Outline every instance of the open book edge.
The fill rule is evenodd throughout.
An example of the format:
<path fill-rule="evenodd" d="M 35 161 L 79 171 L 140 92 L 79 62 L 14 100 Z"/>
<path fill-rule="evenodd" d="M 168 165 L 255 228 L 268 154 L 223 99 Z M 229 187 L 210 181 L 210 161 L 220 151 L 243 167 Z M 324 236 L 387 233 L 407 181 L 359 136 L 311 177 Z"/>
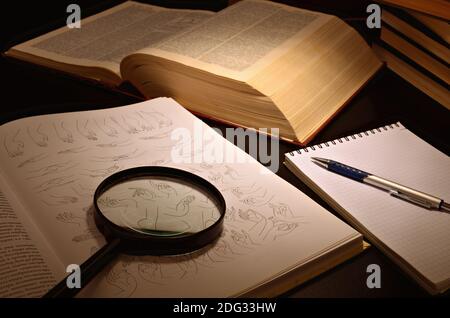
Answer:
<path fill-rule="evenodd" d="M 169 78 L 167 83 L 151 78 L 152 71 L 147 72 L 146 81 L 156 83 L 160 86 L 163 82 L 164 89 L 156 95 L 173 97 L 179 102 L 201 116 L 243 127 L 251 127 L 257 129 L 261 127 L 280 127 L 280 135 L 283 140 L 300 144 L 306 144 L 329 122 L 376 73 L 383 66 L 375 57 L 356 31 L 336 18 L 328 15 L 317 13 L 320 18 L 316 21 L 318 26 L 324 21 L 332 21 L 338 25 L 329 27 L 334 33 L 339 27 L 344 31 L 338 34 L 350 34 L 351 44 L 360 46 L 358 54 L 365 54 L 365 63 L 351 66 L 355 59 L 348 56 L 349 52 L 347 46 L 331 44 L 328 40 L 310 44 L 310 48 L 322 47 L 323 52 L 333 52 L 330 60 L 319 63 L 325 65 L 322 78 L 311 81 L 302 81 L 296 84 L 302 86 L 306 83 L 316 83 L 310 88 L 303 88 L 308 91 L 297 96 L 285 91 L 283 87 L 279 94 L 280 98 L 265 91 L 283 82 L 273 78 L 272 83 L 261 85 L 261 79 L 256 79 L 244 84 L 256 92 L 248 101 L 246 109 L 253 109 L 257 114 L 265 113 L 264 108 L 273 108 L 266 116 L 266 120 L 261 115 L 251 116 L 247 113 L 240 115 L 233 114 L 227 115 L 219 110 L 224 106 L 215 105 L 225 96 L 234 97 L 233 93 L 222 94 L 199 102 L 191 98 L 184 92 L 174 92 Z M 120 60 L 115 63 L 104 61 L 82 60 L 54 54 L 35 47 L 44 39 L 52 40 L 52 33 L 58 35 L 66 31 L 62 28 L 12 48 L 4 55 L 72 74 L 76 74 L 80 77 L 87 77 L 102 82 L 108 86 L 115 87 L 123 83 L 119 66 Z M 129 2 L 123 4 L 86 19 L 86 23 L 115 13 L 121 8 L 126 8 L 136 5 L 153 8 L 162 12 L 181 12 L 187 16 L 196 10 L 187 10 L 167 9 Z M 166 41 L 181 34 L 188 34 L 190 30 L 209 21 L 214 21 L 216 15 L 221 16 L 229 9 L 225 9 L 217 14 L 204 12 L 206 20 L 199 19 L 198 23 L 169 36 Z M 126 80 L 130 82 L 142 92 L 147 98 L 155 96 L 158 89 L 141 87 L 139 79 L 127 75 Z M 294 8 L 279 4 L 262 2 L 266 5 L 292 12 L 314 14 L 310 11 Z M 285 77 L 290 71 L 289 77 L 295 78 L 297 76 L 293 70 L 307 66 L 303 57 L 301 62 L 282 70 Z M 228 103 L 226 109 L 235 110 L 239 101 L 244 99 L 237 96 L 234 101 Z M 326 89 L 317 88 L 332 82 L 329 78 L 335 78 L 338 84 Z M 139 64 L 139 58 L 133 66 L 133 54 L 128 54 L 131 67 L 136 68 Z M 247 1 L 234 5 L 259 5 L 257 1 Z M 308 30 L 302 30 L 300 37 L 304 36 L 317 27 L 311 25 Z M 336 61 L 343 59 L 352 67 L 347 69 Z M 291 115 L 306 106 L 304 115 Z M 345 72 L 350 72 L 352 81 L 345 80 Z M 326 33 L 311 38 L 315 40 L 324 38 Z M 265 96 L 267 100 L 263 105 L 257 100 Z M 269 125 L 271 118 L 277 118 L 276 124 Z M 244 86 L 235 85 L 237 94 Z M 275 51 L 288 50 L 285 42 L 283 50 L 278 47 Z M 224 74 L 234 73 L 222 67 Z M 271 77 L 262 73 L 262 79 Z M 292 94 L 290 99 L 281 96 Z M 315 91 L 314 95 L 307 98 L 302 96 L 308 96 Z M 220 87 L 224 83 L 218 83 L 215 87 Z M 195 104 L 198 109 L 191 109 Z M 340 37 L 333 36 L 333 40 Z M 321 107 L 312 107 L 316 104 Z M 212 72 L 210 80 L 214 77 Z"/>
<path fill-rule="evenodd" d="M 307 235 L 314 241 L 313 237 L 317 238 L 316 243 L 321 241 L 320 245 L 324 246 L 319 250 L 313 251 L 309 254 L 303 254 L 308 252 L 302 252 L 302 249 L 312 249 L 310 240 L 306 246 L 304 242 L 296 240 L 284 240 L 284 248 L 280 249 L 272 250 L 273 254 L 289 259 L 290 266 L 284 269 L 281 263 L 275 266 L 274 269 L 277 268 L 277 274 L 272 277 L 267 277 L 256 285 L 249 285 L 243 292 L 236 294 L 236 293 L 225 295 L 228 296 L 242 296 L 247 295 L 258 296 L 264 296 L 282 293 L 291 288 L 297 283 L 302 282 L 344 261 L 354 255 L 363 250 L 362 237 L 361 235 L 318 206 L 308 198 L 299 192 L 291 196 L 303 202 L 303 195 L 306 205 L 301 207 L 296 205 L 297 212 L 307 209 L 303 213 L 309 220 L 308 224 L 323 227 L 327 224 L 335 226 L 336 233 L 326 233 L 325 236 L 329 237 L 323 239 L 330 240 L 330 244 L 325 244 L 315 230 Z M 10 185 L 11 189 L 17 196 L 17 200 L 22 200 L 19 202 L 24 202 L 23 207 L 30 214 L 30 209 L 34 211 L 30 217 L 34 222 L 40 231 L 39 231 L 52 248 L 50 250 L 58 256 L 61 264 L 65 264 L 68 260 L 72 263 L 77 261 L 80 262 L 80 258 L 75 255 L 86 255 L 89 245 L 81 244 L 85 241 L 79 241 L 81 237 L 79 235 L 75 235 L 76 240 L 70 240 L 72 230 L 78 232 L 77 228 L 72 225 L 70 219 L 76 216 L 75 220 L 78 220 L 78 215 L 83 212 L 71 208 L 67 204 L 63 214 L 58 206 L 46 205 L 52 202 L 43 203 L 44 195 L 48 199 L 56 200 L 56 198 L 68 198 L 70 197 L 49 196 L 48 190 L 32 195 L 28 195 L 24 194 L 23 183 L 17 180 L 31 176 L 23 173 L 17 167 L 17 163 L 16 159 L 20 159 L 21 153 L 8 153 L 8 147 L 5 152 L 1 154 L 5 160 L 6 165 L 11 167 L 11 170 L 2 165 L 2 179 Z M 148 112 L 157 110 L 156 104 L 167 103 L 165 108 L 173 112 L 176 110 L 180 115 L 187 116 L 182 118 L 172 117 L 174 121 L 185 123 L 187 125 L 188 119 L 193 121 L 195 117 L 190 114 L 179 106 L 175 107 L 176 103 L 167 99 L 157 99 L 159 100 L 150 101 L 140 104 L 133 105 L 112 109 L 60 114 L 37 116 L 17 120 L 5 124 L 11 131 L 23 127 L 40 123 L 45 126 L 39 125 L 37 129 L 45 129 L 39 133 L 41 134 L 44 132 L 50 133 L 46 142 L 49 142 L 55 138 L 54 132 L 47 130 L 52 127 L 51 123 L 56 120 L 62 124 L 59 126 L 65 130 L 73 128 L 72 125 L 79 125 L 82 116 L 87 116 L 91 120 L 96 120 L 99 125 L 103 122 L 99 120 L 104 113 L 110 116 L 131 115 L 133 111 L 142 109 Z M 36 161 L 31 160 L 25 161 L 27 166 L 27 171 L 43 171 L 38 167 L 47 164 L 44 159 L 39 160 L 35 158 Z M 33 148 L 31 143 L 33 139 L 29 140 L 30 139 L 21 133 L 35 128 L 29 127 L 23 131 L 18 133 L 20 139 L 27 147 L 25 151 L 30 155 L 29 151 Z M 72 244 L 73 248 L 64 248 L 64 256 L 57 253 L 54 247 L 55 241 L 50 237 L 58 237 L 57 245 L 62 246 L 64 240 L 67 244 Z M 272 245 L 278 242 L 272 242 L 267 248 L 261 249 L 256 253 L 255 257 L 263 257 L 268 262 L 271 256 L 266 254 Z M 92 169 L 92 163 L 82 163 L 82 167 L 76 168 L 81 172 L 76 175 L 83 175 L 82 171 L 92 171 L 87 169 Z M 68 155 L 63 143 L 63 152 L 57 150 L 60 148 L 52 148 L 52 146 L 48 145 L 53 151 L 57 151 L 57 158 L 63 154 L 67 154 L 67 161 L 73 155 Z M 274 175 L 274 181 L 285 186 L 288 191 L 294 191 L 294 188 L 283 181 Z M 308 256 L 304 257 L 300 263 L 294 261 L 293 256 L 287 254 L 298 254 Z M 54 272 L 55 277 L 61 278 L 65 271 L 65 267 Z M 32 178 L 28 182 L 39 186 L 43 184 L 41 180 Z M 69 182 L 67 190 L 73 193 L 72 188 L 79 189 L 78 185 Z M 40 215 L 37 206 L 45 207 L 45 214 Z M 114 154 L 104 147 L 101 154 L 103 156 L 109 153 Z M 223 141 L 225 146 L 231 149 L 236 149 L 230 143 Z M 298 277 L 292 282 L 285 281 L 285 277 L 293 277 Z M 7 146 L 12 146 L 10 138 L 15 136 L 8 134 Z M 283 252 L 284 249 L 301 248 L 297 251 L 292 250 L 290 253 Z M 94 235 L 94 241 L 101 245 L 101 240 Z M 36 150 L 40 150 L 45 145 L 40 143 Z M 274 262 L 279 263 L 278 257 L 272 256 Z M 36 189 L 34 185 L 29 185 L 32 186 L 24 192 L 31 190 Z M 81 206 L 85 206 L 89 202 L 83 199 L 86 203 L 80 202 Z M 97 138 L 100 138 L 101 130 L 97 131 Z M 59 192 L 65 187 L 63 185 L 56 190 Z M 76 140 L 81 138 L 81 136 L 73 135 Z M 56 223 L 53 215 L 52 211 L 56 213 Z M 95 297 L 96 292 L 87 294 Z M 330 238 L 336 241 L 332 245 Z M 222 270 L 225 270 L 226 264 L 222 266 Z M 158 294 L 153 291 L 152 293 L 157 297 Z M 48 229 L 55 233 L 48 233 Z M 228 271 L 226 274 L 229 275 L 233 274 Z M 53 126 L 54 129 L 58 129 L 58 126 Z M 73 150 L 79 149 L 79 147 L 74 147 Z M 56 225 L 62 228 L 57 230 Z M 119 264 L 117 268 L 121 268 L 122 265 Z M 105 145 L 102 140 L 100 145 Z M 270 268 L 270 263 L 265 264 Z M 248 262 L 248 266 L 254 262 Z M 227 266 L 233 266 L 232 262 Z M 43 176 L 44 180 L 49 177 Z M 82 232 L 83 238 L 86 234 Z M 75 246 L 79 247 L 80 250 L 76 249 Z M 257 169 L 254 165 L 252 169 Z M 89 178 L 84 178 L 84 180 L 89 180 Z M 13 197 L 11 200 L 17 201 Z M 61 252 L 61 247 L 59 247 L 59 252 Z M 88 143 L 85 139 L 84 144 Z M 143 159 L 150 160 L 148 157 Z M 200 124 L 200 121 L 194 121 Z M 81 127 L 77 126 L 79 131 Z M 78 140 L 76 144 L 82 141 Z M 88 187 L 93 185 L 84 185 Z M 52 192 L 56 191 L 54 187 Z M 147 108 L 143 108 L 146 104 Z M 248 172 L 248 168 L 244 168 Z M 261 207 L 257 210 L 261 211 Z M 215 293 L 219 293 L 216 289 Z M 83 157 L 86 154 L 82 153 Z M 273 208 L 277 207 L 274 204 Z M 300 230 L 300 237 L 302 235 Z M 266 286 L 273 286 L 270 288 Z M 218 294 L 223 296 L 225 294 Z M 142 296 L 145 294 L 139 294 Z M 13 170 L 16 172 L 11 172 Z"/>

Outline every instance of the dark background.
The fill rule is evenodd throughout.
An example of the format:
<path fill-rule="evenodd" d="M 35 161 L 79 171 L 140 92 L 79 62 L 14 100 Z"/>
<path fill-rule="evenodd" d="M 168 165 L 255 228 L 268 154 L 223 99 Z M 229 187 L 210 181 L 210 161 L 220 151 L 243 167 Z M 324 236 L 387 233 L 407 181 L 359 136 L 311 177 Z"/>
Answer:
<path fill-rule="evenodd" d="M 445 153 L 450 154 L 450 111 L 431 99 L 387 69 L 383 69 L 375 77 L 312 141 L 312 145 L 395 122 L 400 121 L 410 130 Z M 35 114 L 111 107 L 137 102 L 139 99 L 52 71 L 3 57 L 0 59 L 1 93 L 0 122 Z M 292 290 L 285 296 L 302 297 L 382 297 L 403 296 L 421 297 L 429 295 L 373 246 L 362 254 Z M 2 1 L 0 17 L 0 48 L 2 52 L 11 46 L 64 25 L 67 17 L 66 8 L 69 3 L 77 3 L 81 6 L 82 17 L 101 11 L 122 1 L 58 0 L 60 1 Z M 356 28 L 369 42 L 377 33 L 365 27 L 365 9 L 369 1 L 357 0 L 300 0 L 296 0 L 280 2 L 337 15 Z M 194 8 L 219 10 L 227 5 L 226 0 L 197 0 L 153 1 L 149 0 L 144 2 L 173 7 Z M 324 207 L 333 212 L 333 210 L 282 165 L 278 174 L 304 192 Z M 366 284 L 366 269 L 369 264 L 378 264 L 381 268 L 381 289 L 367 289 Z M 280 142 L 280 162 L 283 162 L 284 153 L 296 149 L 296 145 Z M 210 121 L 206 121 L 209 125 L 223 129 L 226 126 Z M 450 296 L 449 291 L 444 296 Z"/>

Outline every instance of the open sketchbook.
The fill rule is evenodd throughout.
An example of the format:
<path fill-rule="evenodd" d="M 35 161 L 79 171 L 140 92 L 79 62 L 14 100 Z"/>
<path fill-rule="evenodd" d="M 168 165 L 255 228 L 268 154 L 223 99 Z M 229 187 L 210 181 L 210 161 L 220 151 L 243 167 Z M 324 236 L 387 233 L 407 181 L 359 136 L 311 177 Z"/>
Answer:
<path fill-rule="evenodd" d="M 271 172 L 171 99 L 160 98 L 137 104 L 103 110 L 47 115 L 21 119 L 1 125 L 0 172 L 0 296 L 41 296 L 63 277 L 68 264 L 81 264 L 105 243 L 94 223 L 92 212 L 93 194 L 98 184 L 110 174 L 129 167 L 147 165 L 160 165 L 176 167 L 198 174 L 218 187 L 225 197 L 227 207 L 224 233 L 219 240 L 204 251 L 176 257 L 121 256 L 92 282 L 80 295 L 86 297 L 192 297 L 271 296 L 281 293 L 362 251 L 362 235 L 324 209 L 294 187 Z M 187 209 L 198 201 L 180 197 L 177 208 Z M 226 160 L 216 160 L 212 153 L 227 154 Z M 158 187 L 151 190 L 158 196 Z"/>
<path fill-rule="evenodd" d="M 306 143 L 354 96 L 382 65 L 360 35 L 351 27 L 335 16 L 296 8 L 268 1 L 243 0 L 217 13 L 197 10 L 168 9 L 130 1 L 82 20 L 80 30 L 64 27 L 13 47 L 6 52 L 7 56 L 72 74 L 78 77 L 92 79 L 116 87 L 127 80 L 147 98 L 164 96 L 175 98 L 181 105 L 198 114 L 233 125 L 254 128 L 279 127 L 281 138 L 292 142 Z"/>
<path fill-rule="evenodd" d="M 398 199 L 391 196 L 386 192 L 327 171 L 311 162 L 310 157 L 320 157 L 334 160 L 442 198 L 446 201 L 450 200 L 450 160 L 448 156 L 440 152 L 416 136 L 399 123 L 387 126 L 286 154 L 285 158 L 287 167 L 339 212 L 346 219 L 366 236 L 403 269 L 431 293 L 443 292 L 450 287 L 450 214 L 444 212 L 429 210 Z"/>

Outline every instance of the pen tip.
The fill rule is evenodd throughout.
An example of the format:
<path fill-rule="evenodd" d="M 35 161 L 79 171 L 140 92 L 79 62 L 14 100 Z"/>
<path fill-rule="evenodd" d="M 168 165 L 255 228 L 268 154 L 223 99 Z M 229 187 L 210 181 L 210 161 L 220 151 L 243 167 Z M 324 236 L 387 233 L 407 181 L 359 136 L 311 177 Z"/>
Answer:
<path fill-rule="evenodd" d="M 324 163 L 328 163 L 329 161 L 328 159 L 316 157 L 313 157 L 309 158 L 313 161 L 316 161 Z"/>
<path fill-rule="evenodd" d="M 312 162 L 324 168 L 328 168 L 328 163 L 329 161 L 327 159 L 315 157 L 312 157 L 310 158 Z"/>

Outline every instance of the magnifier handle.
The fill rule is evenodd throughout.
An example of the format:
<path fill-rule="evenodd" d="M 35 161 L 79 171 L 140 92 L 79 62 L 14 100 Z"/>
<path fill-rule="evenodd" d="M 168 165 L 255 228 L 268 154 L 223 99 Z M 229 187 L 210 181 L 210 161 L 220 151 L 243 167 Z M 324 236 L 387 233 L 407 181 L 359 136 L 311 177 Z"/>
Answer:
<path fill-rule="evenodd" d="M 108 243 L 93 255 L 80 266 L 81 276 L 81 288 L 69 288 L 67 285 L 67 279 L 69 275 L 49 291 L 42 297 L 46 298 L 69 298 L 73 297 L 85 286 L 90 282 L 92 278 L 102 270 L 104 266 L 111 262 L 117 255 L 119 251 L 120 239 L 116 238 Z"/>

